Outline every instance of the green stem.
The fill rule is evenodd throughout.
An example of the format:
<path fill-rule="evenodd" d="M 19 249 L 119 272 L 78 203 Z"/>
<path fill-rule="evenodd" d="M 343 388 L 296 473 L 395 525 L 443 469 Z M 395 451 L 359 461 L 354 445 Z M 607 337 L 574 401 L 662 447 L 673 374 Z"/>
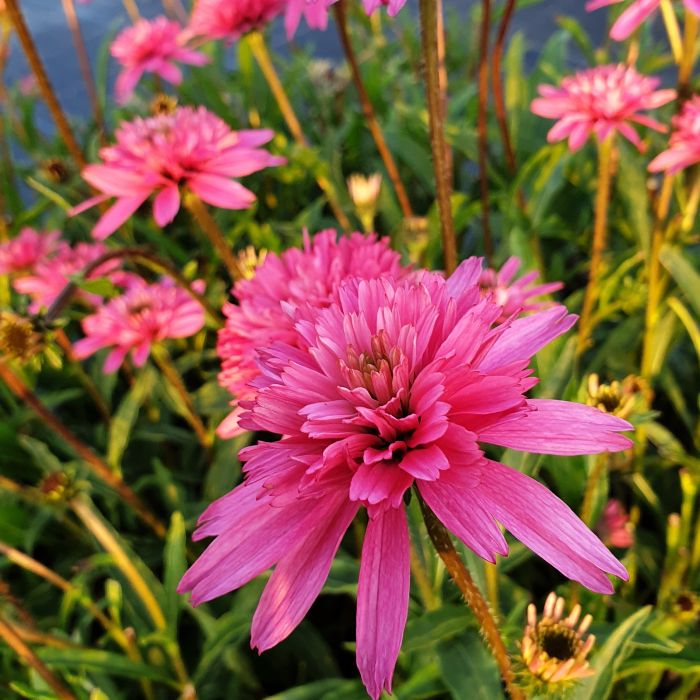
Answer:
<path fill-rule="evenodd" d="M 419 0 L 420 13 L 422 49 L 425 71 L 425 79 L 429 118 L 431 146 L 439 214 L 440 218 L 445 272 L 449 275 L 457 268 L 457 255 L 456 238 L 451 206 L 451 192 L 452 186 L 446 160 L 446 150 L 445 127 L 439 76 L 440 66 L 438 44 L 438 16 L 436 0 Z"/>
<path fill-rule="evenodd" d="M 585 292 L 579 327 L 577 350 L 577 356 L 582 355 L 588 345 L 593 329 L 593 323 L 592 316 L 599 293 L 599 287 L 603 257 L 605 251 L 607 238 L 607 216 L 612 184 L 612 173 L 614 134 L 610 134 L 604 141 L 598 143 L 598 179 L 595 206 L 594 228 L 588 282 Z"/>

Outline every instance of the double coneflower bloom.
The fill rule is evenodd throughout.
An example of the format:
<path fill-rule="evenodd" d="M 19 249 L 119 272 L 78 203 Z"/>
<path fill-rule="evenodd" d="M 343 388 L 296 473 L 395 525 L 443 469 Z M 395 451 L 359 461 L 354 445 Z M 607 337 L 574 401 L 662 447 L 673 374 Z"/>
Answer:
<path fill-rule="evenodd" d="M 279 441 L 262 441 L 240 452 L 247 480 L 211 506 L 201 516 L 195 538 L 216 538 L 183 577 L 178 590 L 191 592 L 192 604 L 202 603 L 237 588 L 274 566 L 252 622 L 252 645 L 262 651 L 282 641 L 298 624 L 322 589 L 343 536 L 361 508 L 369 515 L 361 559 L 357 603 L 357 662 L 364 683 L 373 699 L 390 686 L 407 616 L 410 573 L 408 531 L 404 499 L 412 488 L 453 534 L 488 562 L 509 551 L 499 523 L 563 574 L 598 592 L 611 593 L 610 573 L 626 579 L 626 570 L 563 501 L 534 479 L 485 456 L 485 444 L 560 456 L 626 450 L 632 443 L 619 433 L 632 429 L 628 422 L 585 405 L 526 397 L 537 381 L 529 367 L 533 354 L 572 327 L 577 318 L 559 306 L 497 323 L 503 309 L 491 295 L 481 296 L 482 259 L 467 259 L 449 279 L 427 271 L 369 279 L 349 278 L 341 282 L 325 308 L 280 302 L 280 312 L 288 314 L 287 336 L 256 349 L 260 374 L 252 382 L 256 395 L 239 403 L 244 411 L 237 421 L 241 428 L 280 434 Z M 322 282 L 311 269 L 306 286 Z M 278 288 L 275 296 L 285 300 L 289 291 Z M 276 284 L 272 275 L 259 284 Z"/>

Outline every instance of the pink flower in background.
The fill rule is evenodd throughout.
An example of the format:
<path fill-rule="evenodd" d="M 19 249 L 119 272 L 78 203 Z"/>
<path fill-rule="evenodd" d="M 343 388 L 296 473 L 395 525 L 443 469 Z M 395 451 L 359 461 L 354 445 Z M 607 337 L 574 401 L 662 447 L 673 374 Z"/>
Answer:
<path fill-rule="evenodd" d="M 551 293 L 563 288 L 563 282 L 553 282 L 533 286 L 533 282 L 539 277 L 539 273 L 535 271 L 528 272 L 519 279 L 513 280 L 522 263 L 520 259 L 514 256 L 505 261 L 499 272 L 491 268 L 487 268 L 482 272 L 479 282 L 483 295 L 492 294 L 494 303 L 502 307 L 502 313 L 497 321 L 502 322 L 514 314 L 540 310 L 552 305 L 550 301 L 534 301 L 535 297 Z"/>
<path fill-rule="evenodd" d="M 70 211 L 74 215 L 112 197 L 118 200 L 102 216 L 93 230 L 93 236 L 98 239 L 107 238 L 133 214 L 154 193 L 153 212 L 156 223 L 162 227 L 173 220 L 180 207 L 180 187 L 185 188 L 211 205 L 228 209 L 246 209 L 256 200 L 256 195 L 232 178 L 242 177 L 268 167 L 284 164 L 285 159 L 271 154 L 259 147 L 272 139 L 275 133 L 266 129 L 234 131 L 221 119 L 204 108 L 180 107 L 172 113 L 122 123 L 116 131 L 116 144 L 99 150 L 103 163 L 90 165 L 83 170 L 83 178 L 103 194 L 92 198 Z"/>
<path fill-rule="evenodd" d="M 104 348 L 111 348 L 104 364 L 104 373 L 114 373 L 122 364 L 129 352 L 135 366 L 141 367 L 149 357 L 152 344 L 170 338 L 184 338 L 194 335 L 204 326 L 205 320 L 204 312 L 200 304 L 170 278 L 164 278 L 150 285 L 140 278 L 134 278 L 124 294 L 108 301 L 93 314 L 83 319 L 82 327 L 86 337 L 76 342 L 74 348 L 76 358 L 83 359 Z M 204 282 L 198 281 L 191 286 L 198 292 L 204 292 Z"/>
<path fill-rule="evenodd" d="M 617 19 L 610 30 L 610 37 L 618 42 L 626 39 L 659 7 L 661 0 L 633 0 Z M 585 7 L 588 12 L 593 11 L 603 7 L 621 3 L 626 0 L 589 0 Z M 685 7 L 696 15 L 700 15 L 700 0 L 684 0 Z"/>
<path fill-rule="evenodd" d="M 22 77 L 19 81 L 19 90 L 22 95 L 26 97 L 33 97 L 39 95 L 38 84 L 36 77 L 32 72 Z"/>
<path fill-rule="evenodd" d="M 270 21 L 285 9 L 286 0 L 197 0 L 194 6 L 188 28 L 193 35 L 206 37 L 210 39 L 226 39 L 230 41 L 235 41 L 249 31 L 261 29 Z"/>
<path fill-rule="evenodd" d="M 634 543 L 634 535 L 629 516 L 621 502 L 616 499 L 610 499 L 607 503 L 603 511 L 601 518 L 596 527 L 596 530 L 605 544 L 612 547 L 625 548 L 631 547 Z"/>
<path fill-rule="evenodd" d="M 41 232 L 29 227 L 23 227 L 17 236 L 4 243 L 0 244 L 0 274 L 27 274 L 32 272 L 37 264 L 58 250 L 61 233 L 59 231 Z"/>
<path fill-rule="evenodd" d="M 21 276 L 14 280 L 13 285 L 18 293 L 29 295 L 32 299 L 29 309 L 31 313 L 36 313 L 51 306 L 63 289 L 71 280 L 71 276 L 79 274 L 89 265 L 107 252 L 107 248 L 101 243 L 79 243 L 73 247 L 65 243 L 57 247 L 54 253 L 38 261 L 29 275 Z M 107 276 L 118 285 L 128 278 L 128 274 L 119 271 L 119 260 L 109 260 L 92 271 L 87 279 L 94 279 Z M 99 303 L 102 297 L 81 290 L 77 296 L 92 304 Z"/>
<path fill-rule="evenodd" d="M 366 508 L 369 518 L 362 551 L 357 600 L 357 661 L 364 684 L 374 699 L 390 686 L 406 620 L 409 590 L 409 536 L 403 497 L 413 485 L 439 519 L 476 554 L 490 561 L 509 550 L 497 522 L 567 576 L 598 592 L 613 592 L 608 572 L 626 579 L 626 570 L 568 507 L 538 481 L 485 457 L 480 443 L 548 454 L 570 455 L 625 450 L 633 443 L 618 432 L 632 429 L 628 422 L 588 406 L 562 401 L 529 399 L 524 395 L 536 382 L 528 367 L 535 352 L 569 329 L 577 319 L 560 306 L 494 326 L 502 308 L 481 296 L 482 259 L 466 260 L 447 281 L 439 273 L 417 273 L 405 279 L 346 280 L 335 293 L 338 301 L 321 310 L 297 308 L 296 343 L 277 342 L 259 351 L 261 370 L 256 398 L 246 403 L 240 426 L 284 435 L 277 442 L 261 442 L 240 452 L 247 480 L 203 513 L 194 538 L 216 537 L 181 580 L 178 591 L 191 593 L 191 602 L 196 605 L 238 588 L 274 565 L 252 622 L 252 645 L 262 652 L 291 634 L 322 589 L 339 544 L 359 509 Z"/>
<path fill-rule="evenodd" d="M 302 16 L 310 28 L 324 30 L 327 28 L 329 7 L 337 0 L 286 0 L 285 27 L 288 38 L 292 38 L 296 32 Z"/>
<path fill-rule="evenodd" d="M 638 112 L 659 107 L 673 100 L 677 93 L 671 89 L 656 90 L 661 80 L 641 75 L 633 68 L 619 64 L 600 66 L 582 71 L 563 79 L 559 88 L 541 84 L 538 89 L 540 96 L 532 102 L 531 109 L 535 114 L 546 118 L 558 120 L 549 132 L 547 138 L 549 142 L 557 142 L 567 138 L 571 152 L 580 149 L 592 133 L 601 141 L 611 134 L 618 132 L 642 150 L 640 139 L 632 124 L 637 123 L 661 132 L 667 131 L 664 125 Z"/>
<path fill-rule="evenodd" d="M 385 6 L 388 8 L 388 14 L 393 17 L 400 11 L 405 4 L 406 0 L 363 0 L 363 6 L 367 15 L 370 15 L 380 7 Z"/>
<path fill-rule="evenodd" d="M 239 280 L 232 291 L 239 304 L 228 303 L 223 308 L 227 324 L 219 331 L 217 351 L 222 363 L 219 383 L 236 397 L 231 403 L 235 410 L 221 423 L 217 432 L 220 437 L 229 438 L 241 432 L 237 422 L 241 411 L 238 401 L 254 398 L 255 389 L 247 384 L 260 375 L 256 348 L 269 346 L 278 341 L 293 345 L 299 338 L 294 328 L 293 310 L 300 306 L 310 305 L 315 308 L 325 308 L 337 299 L 337 288 L 348 276 L 370 279 L 388 274 L 398 278 L 407 271 L 400 264 L 399 255 L 390 249 L 388 240 L 356 233 L 338 238 L 335 230 L 324 230 L 311 238 L 304 233 L 303 249 L 290 248 L 279 256 L 269 253 L 251 280 Z"/>
<path fill-rule="evenodd" d="M 672 118 L 673 130 L 670 137 L 669 148 L 652 160 L 648 167 L 651 172 L 667 171 L 670 175 L 700 162 L 700 96 L 696 95 L 684 104 L 680 114 Z"/>
<path fill-rule="evenodd" d="M 125 29 L 115 38 L 110 49 L 112 56 L 121 64 L 122 68 L 115 85 L 116 100 L 122 104 L 128 101 L 144 73 L 152 72 L 174 85 L 179 85 L 182 80 L 182 73 L 176 62 L 199 66 L 205 65 L 209 60 L 206 56 L 185 46 L 190 35 L 183 31 L 179 24 L 162 16 L 152 20 L 142 19 L 132 26 Z"/>

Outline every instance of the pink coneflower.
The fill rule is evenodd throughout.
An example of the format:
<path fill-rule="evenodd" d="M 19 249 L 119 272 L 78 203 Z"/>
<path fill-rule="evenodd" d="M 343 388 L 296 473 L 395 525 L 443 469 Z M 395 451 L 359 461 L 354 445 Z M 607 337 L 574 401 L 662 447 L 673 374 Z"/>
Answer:
<path fill-rule="evenodd" d="M 659 6 L 662 0 L 634 0 L 622 13 L 615 22 L 610 31 L 610 37 L 618 42 L 627 39 Z M 586 4 L 585 9 L 590 12 L 603 7 L 621 3 L 626 0 L 590 0 Z M 700 15 L 700 0 L 684 0 L 685 7 L 696 15 Z"/>
<path fill-rule="evenodd" d="M 546 308 L 552 304 L 546 301 L 535 301 L 536 297 L 551 293 L 563 288 L 563 282 L 553 282 L 532 286 L 539 276 L 538 271 L 530 271 L 515 281 L 514 278 L 522 264 L 519 258 L 512 256 L 503 265 L 499 272 L 491 268 L 484 269 L 479 280 L 483 295 L 492 294 L 494 302 L 502 307 L 502 312 L 498 322 L 504 321 L 514 314 L 539 310 Z"/>
<path fill-rule="evenodd" d="M 131 358 L 135 366 L 142 367 L 148 358 L 153 344 L 169 338 L 183 338 L 191 336 L 200 331 L 205 322 L 204 312 L 200 304 L 169 278 L 164 278 L 152 285 L 137 277 L 131 283 L 125 293 L 108 301 L 93 314 L 83 319 L 82 327 L 86 337 L 76 342 L 74 348 L 76 358 L 83 359 L 104 348 L 111 348 L 103 367 L 105 373 L 115 372 L 122 364 L 127 353 L 131 353 Z M 191 286 L 198 292 L 204 292 L 204 282 L 198 281 Z"/>
<path fill-rule="evenodd" d="M 324 30 L 327 28 L 329 7 L 337 0 L 286 0 L 285 23 L 285 27 L 288 38 L 293 37 L 297 29 L 301 19 L 303 16 L 309 28 L 314 29 Z"/>
<path fill-rule="evenodd" d="M 672 118 L 673 129 L 669 142 L 669 148 L 652 160 L 648 167 L 651 172 L 667 171 L 670 175 L 700 162 L 700 96 L 696 95 L 685 103 L 680 114 Z"/>
<path fill-rule="evenodd" d="M 79 243 L 72 247 L 65 243 L 57 247 L 53 254 L 38 260 L 30 274 L 16 278 L 13 283 L 15 290 L 20 293 L 29 295 L 33 300 L 28 309 L 32 313 L 37 313 L 41 310 L 49 308 L 74 275 L 79 275 L 88 266 L 107 252 L 107 248 L 101 243 Z M 119 271 L 119 260 L 112 259 L 100 265 L 88 275 L 88 280 L 108 276 L 114 282 L 120 284 L 125 278 L 126 273 Z M 98 303 L 102 300 L 99 296 L 80 290 L 77 296 L 90 304 Z"/>
<path fill-rule="evenodd" d="M 655 90 L 661 81 L 657 78 L 642 76 L 633 67 L 621 65 L 600 66 L 585 70 L 563 79 L 559 88 L 548 85 L 540 85 L 538 89 L 540 96 L 532 102 L 531 108 L 534 113 L 543 117 L 558 120 L 549 132 L 547 138 L 550 143 L 568 139 L 570 150 L 575 151 L 583 146 L 589 135 L 593 134 L 601 141 L 614 132 L 619 132 L 642 151 L 641 140 L 631 123 L 637 123 L 661 132 L 667 131 L 665 126 L 645 115 L 638 114 L 639 111 L 653 109 L 672 101 L 677 93 L 671 89 Z"/>
<path fill-rule="evenodd" d="M 151 20 L 141 19 L 132 26 L 125 29 L 116 37 L 110 47 L 111 55 L 120 63 L 123 68 L 117 79 L 115 86 L 116 101 L 123 104 L 129 100 L 143 74 L 149 72 L 154 73 L 174 85 L 179 85 L 182 81 L 182 73 L 176 62 L 199 66 L 205 65 L 209 59 L 203 54 L 184 46 L 190 37 L 177 22 L 171 21 L 162 15 Z"/>
<path fill-rule="evenodd" d="M 247 402 L 240 426 L 284 435 L 278 442 L 261 442 L 242 451 L 247 481 L 211 505 L 201 517 L 194 538 L 217 537 L 184 576 L 178 590 L 191 592 L 191 603 L 199 604 L 239 587 L 275 565 L 252 621 L 252 645 L 263 651 L 290 635 L 319 594 L 345 531 L 362 506 L 370 516 L 363 545 L 357 600 L 357 662 L 364 683 L 373 699 L 389 689 L 407 615 L 409 584 L 409 538 L 403 496 L 413 486 L 442 522 L 478 555 L 490 561 L 509 550 L 497 521 L 565 575 L 598 592 L 613 592 L 607 573 L 626 578 L 626 571 L 567 505 L 534 479 L 485 457 L 480 443 L 542 453 L 568 455 L 625 450 L 633 444 L 618 432 L 631 429 L 630 423 L 591 407 L 563 401 L 528 399 L 524 395 L 536 382 L 527 366 L 535 352 L 570 328 L 577 319 L 560 306 L 494 326 L 502 308 L 480 295 L 481 259 L 466 260 L 448 280 L 428 271 L 405 279 L 347 280 L 337 291 L 338 302 L 323 310 L 297 308 L 297 344 L 279 342 L 259 351 L 261 369 L 255 401 Z"/>
<path fill-rule="evenodd" d="M 367 15 L 370 15 L 379 8 L 383 6 L 387 6 L 389 16 L 394 16 L 402 9 L 405 4 L 406 0 L 363 0 L 363 6 Z"/>
<path fill-rule="evenodd" d="M 0 274 L 12 275 L 21 274 L 25 275 L 32 272 L 37 263 L 57 251 L 61 235 L 59 231 L 41 232 L 29 227 L 23 227 L 17 236 L 4 243 L 0 244 Z"/>
<path fill-rule="evenodd" d="M 229 41 L 235 41 L 249 31 L 262 29 L 265 25 L 284 10 L 286 5 L 286 0 L 197 0 L 194 6 L 188 28 L 193 35 L 205 37 L 211 39 L 225 39 Z"/>
<path fill-rule="evenodd" d="M 117 144 L 99 150 L 104 164 L 90 165 L 83 170 L 83 177 L 103 194 L 88 200 L 71 211 L 74 215 L 102 201 L 117 197 L 113 206 L 102 216 L 93 230 L 93 237 L 100 239 L 108 237 L 131 216 L 152 194 L 156 194 L 153 204 L 154 219 L 159 226 L 164 226 L 173 220 L 180 207 L 180 188 L 186 188 L 211 205 L 228 209 L 246 209 L 256 200 L 255 194 L 231 178 L 242 177 L 267 167 L 283 164 L 286 159 L 272 155 L 260 147 L 271 140 L 275 134 L 269 129 L 233 131 L 224 121 L 204 108 L 179 107 L 174 112 L 122 123 L 116 133 Z"/>
<path fill-rule="evenodd" d="M 616 499 L 609 499 L 604 509 L 601 517 L 595 529 L 605 544 L 612 547 L 625 548 L 631 547 L 634 543 L 634 531 L 629 516 L 622 503 Z"/>
<path fill-rule="evenodd" d="M 293 345 L 299 339 L 289 310 L 307 304 L 315 308 L 325 308 L 337 299 L 337 288 L 347 277 L 374 278 L 387 274 L 400 277 L 403 272 L 398 254 L 390 249 L 387 240 L 355 233 L 338 238 L 335 230 L 324 230 L 311 238 L 304 233 L 303 249 L 290 248 L 279 256 L 269 253 L 251 280 L 239 280 L 232 291 L 239 304 L 227 303 L 223 310 L 227 319 L 225 327 L 219 331 L 217 351 L 223 365 L 218 382 L 237 398 L 230 403 L 235 409 L 222 423 L 217 431 L 220 437 L 229 438 L 239 433 L 238 418 L 240 414 L 239 401 L 253 398 L 256 390 L 247 384 L 260 375 L 256 348 L 269 346 L 278 340 Z"/>

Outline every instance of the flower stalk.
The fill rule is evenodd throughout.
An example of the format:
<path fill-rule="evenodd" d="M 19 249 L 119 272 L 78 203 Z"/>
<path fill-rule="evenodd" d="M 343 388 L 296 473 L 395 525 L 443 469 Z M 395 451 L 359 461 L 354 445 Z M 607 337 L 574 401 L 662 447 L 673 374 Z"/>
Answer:
<path fill-rule="evenodd" d="M 577 345 L 577 356 L 582 355 L 588 345 L 593 328 L 593 313 L 599 293 L 599 286 L 605 249 L 607 242 L 607 216 L 612 186 L 614 135 L 613 133 L 601 142 L 598 142 L 598 178 L 595 204 L 594 227 L 589 270 L 589 277 L 585 292 L 579 326 Z"/>
<path fill-rule="evenodd" d="M 101 143 L 105 146 L 104 119 L 92 72 L 89 58 L 75 8 L 74 0 L 61 0 L 63 8 L 72 38 L 81 71 L 91 105 L 95 122 Z"/>
<path fill-rule="evenodd" d="M 333 6 L 339 36 L 351 73 L 354 85 L 358 94 L 366 125 L 370 132 L 393 186 L 403 214 L 404 218 L 413 218 L 413 211 L 396 163 L 389 148 L 363 81 L 356 54 L 353 48 L 348 28 L 346 0 L 341 0 Z"/>
<path fill-rule="evenodd" d="M 308 147 L 309 143 L 278 75 L 273 63 L 263 36 L 259 31 L 252 31 L 247 34 L 246 41 L 266 80 L 281 113 L 294 139 L 300 146 Z M 324 175 L 316 175 L 316 182 L 324 193 L 331 209 L 341 228 L 347 231 L 352 230 L 350 222 L 339 203 L 332 184 Z"/>
<path fill-rule="evenodd" d="M 212 445 L 212 437 L 196 411 L 190 395 L 164 344 L 155 344 L 151 350 L 152 357 L 160 370 L 181 401 L 184 409 L 184 417 L 192 428 L 205 451 L 209 452 Z"/>
<path fill-rule="evenodd" d="M 421 41 L 425 71 L 425 80 L 429 117 L 430 137 L 437 196 L 437 201 L 440 218 L 445 272 L 449 275 L 457 268 L 457 247 L 451 205 L 451 181 L 446 160 L 446 150 L 447 146 L 445 136 L 444 111 L 441 102 L 439 71 L 438 30 L 438 16 L 436 0 L 420 0 Z"/>
<path fill-rule="evenodd" d="M 493 245 L 491 237 L 489 203 L 488 162 L 488 106 L 489 84 L 489 37 L 491 17 L 491 0 L 482 0 L 482 10 L 479 45 L 478 86 L 477 135 L 478 145 L 478 161 L 482 218 L 484 251 L 486 259 L 490 261 L 493 255 Z"/>
<path fill-rule="evenodd" d="M 479 622 L 482 631 L 492 652 L 509 695 L 514 700 L 524 700 L 525 696 L 520 688 L 515 683 L 515 679 L 507 649 L 485 600 L 455 549 L 448 532 L 423 500 L 419 499 L 428 534 L 437 552 L 444 564 L 450 576 Z"/>
<path fill-rule="evenodd" d="M 81 170 L 87 165 L 84 156 L 73 134 L 67 119 L 58 101 L 36 47 L 20 9 L 18 0 L 6 0 L 6 9 L 28 62 L 36 78 L 42 97 L 46 103 L 62 139 L 79 169 Z"/>
<path fill-rule="evenodd" d="M 58 679 L 21 638 L 9 622 L 0 617 L 0 636 L 11 649 L 16 653 L 19 658 L 30 666 L 36 671 L 52 690 L 58 700 L 77 700 L 77 697 Z"/>
<path fill-rule="evenodd" d="M 112 488 L 127 505 L 131 507 L 141 520 L 152 529 L 157 536 L 161 538 L 165 536 L 166 530 L 164 526 L 131 488 L 110 468 L 108 464 L 64 425 L 41 401 L 10 368 L 5 361 L 0 360 L 0 378 L 15 396 L 29 407 L 41 420 L 50 429 L 74 451 L 91 470 L 94 474 Z"/>
<path fill-rule="evenodd" d="M 240 266 L 221 230 L 206 206 L 194 193 L 187 192 L 184 197 L 184 204 L 202 231 L 207 237 L 224 264 L 232 281 L 239 279 L 241 275 Z"/>

